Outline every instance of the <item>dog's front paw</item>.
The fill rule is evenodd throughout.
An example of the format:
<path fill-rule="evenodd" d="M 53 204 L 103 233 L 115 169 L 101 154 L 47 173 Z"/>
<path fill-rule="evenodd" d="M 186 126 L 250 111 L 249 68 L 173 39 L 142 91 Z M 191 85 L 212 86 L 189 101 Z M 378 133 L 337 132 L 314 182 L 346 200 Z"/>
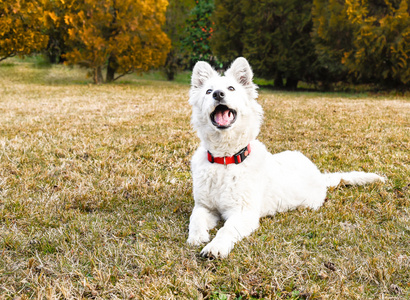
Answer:
<path fill-rule="evenodd" d="M 202 250 L 200 254 L 201 256 L 205 257 L 224 258 L 228 256 L 233 247 L 233 243 L 229 241 L 225 241 L 219 240 L 218 241 L 214 240 L 213 241 L 206 245 Z"/>
<path fill-rule="evenodd" d="M 207 232 L 206 234 L 202 234 L 192 235 L 190 234 L 187 240 L 187 243 L 190 245 L 197 246 L 204 243 L 208 242 L 210 240 L 209 235 Z"/>

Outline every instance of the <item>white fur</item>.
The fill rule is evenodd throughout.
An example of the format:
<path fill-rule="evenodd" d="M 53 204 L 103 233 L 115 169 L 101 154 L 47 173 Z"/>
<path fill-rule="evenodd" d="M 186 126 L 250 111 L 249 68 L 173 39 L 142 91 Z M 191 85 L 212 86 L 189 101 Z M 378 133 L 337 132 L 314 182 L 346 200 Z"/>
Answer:
<path fill-rule="evenodd" d="M 363 184 L 380 180 L 384 182 L 384 178 L 372 173 L 358 172 L 322 174 L 314 164 L 301 153 L 288 151 L 274 155 L 270 154 L 262 143 L 256 140 L 264 114 L 261 107 L 256 101 L 258 88 L 252 82 L 253 74 L 246 58 L 237 58 L 222 77 L 205 62 L 197 62 L 193 71 L 189 102 L 192 106 L 192 124 L 202 142 L 192 158 L 191 164 L 195 205 L 190 219 L 188 243 L 194 245 L 208 243 L 200 253 L 204 256 L 226 257 L 232 249 L 235 243 L 250 234 L 258 228 L 261 217 L 293 209 L 300 206 L 317 209 L 323 204 L 328 186 L 337 186 L 342 180 L 347 184 Z M 210 115 L 219 103 L 212 98 L 212 93 L 206 94 L 208 90 L 221 90 L 227 95 L 222 103 L 237 112 L 236 121 L 228 129 L 219 129 L 212 124 Z M 216 157 L 231 156 L 249 144 L 251 145 L 251 154 L 240 164 L 223 165 L 209 162 L 207 158 L 207 150 Z M 210 243 L 209 230 L 215 227 L 220 217 L 225 221 L 224 227 L 220 228 L 215 237 Z M 228 90 L 230 86 L 234 87 L 234 91 Z"/>

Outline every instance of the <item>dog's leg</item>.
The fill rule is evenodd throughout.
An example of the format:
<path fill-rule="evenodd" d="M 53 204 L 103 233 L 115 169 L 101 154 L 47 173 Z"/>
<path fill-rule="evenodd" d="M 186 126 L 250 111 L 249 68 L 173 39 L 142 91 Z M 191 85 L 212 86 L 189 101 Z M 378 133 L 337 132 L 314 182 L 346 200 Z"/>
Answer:
<path fill-rule="evenodd" d="M 247 211 L 246 213 L 238 213 L 231 216 L 227 219 L 224 225 L 217 233 L 214 239 L 210 243 L 205 246 L 201 252 L 201 256 L 210 256 L 219 257 L 223 258 L 227 256 L 234 246 L 236 242 L 249 235 L 255 230 L 259 227 L 259 214 L 255 212 L 251 212 Z"/>
<path fill-rule="evenodd" d="M 215 227 L 219 219 L 219 215 L 216 214 L 210 211 L 206 208 L 195 204 L 192 214 L 190 218 L 189 231 L 189 236 L 187 242 L 192 245 L 198 245 L 202 243 L 208 242 L 210 239 L 208 231 L 209 230 Z"/>

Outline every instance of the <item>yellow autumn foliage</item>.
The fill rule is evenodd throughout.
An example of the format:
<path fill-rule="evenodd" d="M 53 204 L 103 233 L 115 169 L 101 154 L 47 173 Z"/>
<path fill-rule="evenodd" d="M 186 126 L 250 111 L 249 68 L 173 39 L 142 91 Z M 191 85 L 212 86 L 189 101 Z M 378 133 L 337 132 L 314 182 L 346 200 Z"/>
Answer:
<path fill-rule="evenodd" d="M 56 0 L 65 13 L 64 18 L 65 25 L 68 26 L 68 38 L 67 43 L 73 50 L 65 54 L 67 64 L 77 64 L 89 68 L 92 72 L 94 83 L 101 83 L 102 79 L 101 69 L 107 65 L 107 81 L 112 81 L 123 75 L 136 71 L 143 72 L 163 65 L 170 47 L 170 40 L 161 28 L 165 21 L 165 14 L 168 1 L 164 0 L 119 0 L 113 1 L 103 0 L 99 1 L 89 0 Z M 120 74 L 115 78 L 114 73 Z"/>
<path fill-rule="evenodd" d="M 48 40 L 48 36 L 42 33 L 42 29 L 44 24 L 43 13 L 43 0 L 0 0 L 0 60 L 17 55 L 23 56 L 41 50 L 46 47 Z"/>
<path fill-rule="evenodd" d="M 346 13 L 349 21 L 357 27 L 356 36 L 352 43 L 353 47 L 344 53 L 344 58 L 343 63 L 349 68 L 350 72 L 357 74 L 362 74 L 370 78 L 377 76 L 383 80 L 387 80 L 404 84 L 410 83 L 410 17 L 409 0 L 400 0 L 396 9 L 390 1 L 385 2 L 388 8 L 386 12 L 380 15 L 371 15 L 369 12 L 369 2 L 362 0 L 346 0 Z"/>
<path fill-rule="evenodd" d="M 402 87 L 407 88 L 410 83 L 410 0 L 347 0 L 343 1 L 333 0 L 315 0 L 312 12 L 314 27 L 312 35 L 315 42 L 316 51 L 328 70 L 331 69 L 334 74 L 338 71 L 342 74 L 347 71 L 350 78 L 356 82 L 375 83 L 388 87 Z"/>

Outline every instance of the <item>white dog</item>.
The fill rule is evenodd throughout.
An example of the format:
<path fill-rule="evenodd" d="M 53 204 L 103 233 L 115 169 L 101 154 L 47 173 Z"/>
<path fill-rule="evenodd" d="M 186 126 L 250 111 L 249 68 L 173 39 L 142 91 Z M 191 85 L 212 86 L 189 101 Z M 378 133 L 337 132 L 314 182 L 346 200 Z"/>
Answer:
<path fill-rule="evenodd" d="M 263 144 L 256 139 L 262 122 L 263 110 L 257 102 L 257 87 L 253 82 L 253 73 L 246 58 L 237 58 L 222 77 L 207 62 L 198 62 L 193 70 L 189 102 L 192 106 L 192 124 L 202 142 L 192 158 L 191 165 L 193 180 L 193 190 L 195 205 L 190 219 L 188 244 L 197 245 L 210 241 L 209 230 L 215 227 L 221 217 L 225 222 L 224 226 L 220 228 L 213 240 L 205 246 L 201 252 L 201 256 L 226 257 L 232 249 L 235 243 L 258 228 L 261 217 L 293 209 L 300 206 L 317 209 L 323 204 L 328 186 L 337 186 L 342 179 L 346 184 L 359 185 L 379 180 L 384 182 L 384 178 L 372 173 L 357 172 L 322 174 L 314 164 L 301 153 L 288 151 L 273 155 L 268 152 Z"/>

